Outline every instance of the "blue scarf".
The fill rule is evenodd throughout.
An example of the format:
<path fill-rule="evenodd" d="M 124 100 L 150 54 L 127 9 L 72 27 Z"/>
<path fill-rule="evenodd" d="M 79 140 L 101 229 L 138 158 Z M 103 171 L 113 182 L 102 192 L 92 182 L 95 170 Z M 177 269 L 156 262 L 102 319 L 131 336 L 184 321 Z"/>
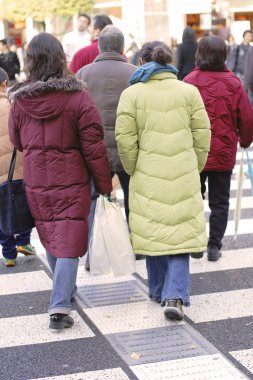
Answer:
<path fill-rule="evenodd" d="M 140 82 L 145 82 L 149 80 L 151 76 L 163 72 L 170 72 L 176 75 L 177 75 L 178 71 L 175 67 L 169 64 L 165 65 L 167 66 L 161 65 L 159 64 L 152 61 L 153 62 L 150 62 L 146 63 L 138 68 L 132 75 L 129 80 L 129 84 L 131 85 Z"/>

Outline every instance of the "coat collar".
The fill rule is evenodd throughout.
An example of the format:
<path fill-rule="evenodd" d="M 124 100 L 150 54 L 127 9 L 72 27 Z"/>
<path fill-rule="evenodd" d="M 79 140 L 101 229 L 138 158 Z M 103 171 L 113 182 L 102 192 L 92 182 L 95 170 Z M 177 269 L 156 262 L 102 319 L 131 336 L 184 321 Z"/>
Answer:
<path fill-rule="evenodd" d="M 107 60 L 112 60 L 121 61 L 127 63 L 126 59 L 120 54 L 113 52 L 103 52 L 98 55 L 94 61 L 95 62 Z"/>
<path fill-rule="evenodd" d="M 72 92 L 81 91 L 86 88 L 85 84 L 81 81 L 71 76 L 66 76 L 68 77 L 58 79 L 54 78 L 50 79 L 45 82 L 40 81 L 32 82 L 26 82 L 19 84 L 15 85 L 9 90 L 8 95 L 10 100 L 27 97 L 39 97 L 48 93 L 56 91 L 68 92 Z"/>

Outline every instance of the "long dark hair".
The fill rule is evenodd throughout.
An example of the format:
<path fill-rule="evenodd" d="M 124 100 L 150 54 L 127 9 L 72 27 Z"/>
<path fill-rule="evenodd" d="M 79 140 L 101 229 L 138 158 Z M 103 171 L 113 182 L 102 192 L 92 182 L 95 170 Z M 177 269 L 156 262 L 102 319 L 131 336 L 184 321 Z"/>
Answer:
<path fill-rule="evenodd" d="M 219 37 L 215 36 L 207 36 L 209 37 L 204 37 L 199 41 L 196 56 L 196 63 L 199 68 L 203 71 L 224 71 L 225 62 L 227 57 L 227 47 L 223 39 Z"/>
<path fill-rule="evenodd" d="M 43 32 L 35 36 L 30 42 L 27 49 L 27 66 L 28 76 L 27 81 L 29 82 L 42 81 L 46 82 L 50 78 L 62 78 L 71 73 L 70 72 L 67 67 L 66 58 L 61 44 L 57 38 L 48 33 Z"/>
<path fill-rule="evenodd" d="M 193 31 L 192 27 L 188 26 L 184 29 L 182 37 L 182 42 L 185 43 L 196 43 L 196 34 L 194 30 Z"/>

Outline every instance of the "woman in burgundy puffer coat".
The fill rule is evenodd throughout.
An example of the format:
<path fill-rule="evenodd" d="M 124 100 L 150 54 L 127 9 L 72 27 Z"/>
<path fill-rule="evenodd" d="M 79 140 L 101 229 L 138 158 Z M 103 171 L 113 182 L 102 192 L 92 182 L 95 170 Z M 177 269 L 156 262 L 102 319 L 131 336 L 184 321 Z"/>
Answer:
<path fill-rule="evenodd" d="M 88 226 L 88 218 L 90 206 L 90 177 L 92 176 L 98 193 L 103 194 L 110 193 L 112 189 L 110 172 L 105 145 L 103 141 L 103 131 L 99 114 L 83 83 L 69 73 L 66 64 L 66 59 L 60 42 L 54 37 L 46 33 L 41 33 L 32 39 L 28 47 L 27 56 L 27 64 L 29 72 L 28 79 L 24 83 L 14 86 L 10 91 L 10 96 L 13 101 L 9 122 L 9 131 L 11 140 L 16 147 L 24 153 L 24 180 L 28 201 L 42 244 L 46 249 L 49 263 L 54 275 L 53 288 L 49 307 L 50 321 L 50 328 L 57 329 L 73 326 L 73 319 L 67 315 L 71 312 L 71 298 L 75 292 L 78 258 L 86 253 Z"/>
<path fill-rule="evenodd" d="M 201 189 L 203 197 L 206 190 L 205 182 L 208 177 L 208 188 L 209 206 L 211 210 L 209 224 L 208 261 L 217 261 L 221 255 L 222 240 L 226 230 L 228 218 L 231 174 L 235 164 L 238 140 L 241 147 L 246 148 L 253 142 L 253 109 L 246 93 L 239 79 L 225 67 L 225 63 L 227 54 L 227 48 L 225 43 L 221 38 L 213 36 L 201 38 L 199 43 L 196 58 L 197 68 L 184 78 L 185 82 L 195 85 L 199 90 L 205 105 L 211 124 L 211 146 L 206 166 L 200 175 L 201 179 Z M 203 254 L 191 254 L 195 258 L 203 257 Z"/>

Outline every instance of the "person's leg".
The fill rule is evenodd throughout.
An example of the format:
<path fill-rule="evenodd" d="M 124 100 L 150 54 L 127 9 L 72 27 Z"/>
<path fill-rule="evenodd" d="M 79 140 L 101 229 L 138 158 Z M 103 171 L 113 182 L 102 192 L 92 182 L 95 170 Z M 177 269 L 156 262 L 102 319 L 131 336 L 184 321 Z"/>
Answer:
<path fill-rule="evenodd" d="M 184 315 L 182 309 L 182 305 L 186 306 L 190 306 L 189 293 L 190 280 L 189 265 L 189 254 L 178 254 L 176 255 L 166 255 L 167 262 L 168 262 L 166 274 L 163 288 L 162 293 L 162 301 L 165 302 L 166 308 L 164 313 L 167 318 L 172 319 L 182 319 Z"/>
<path fill-rule="evenodd" d="M 21 253 L 25 255 L 35 255 L 36 253 L 36 251 L 34 247 L 30 244 L 32 228 L 28 230 L 15 236 L 16 244 L 17 248 L 17 252 Z"/>
<path fill-rule="evenodd" d="M 120 184 L 124 194 L 124 205 L 126 217 L 127 222 L 129 223 L 129 185 L 130 177 L 125 171 L 121 171 L 116 173 L 118 176 Z"/>
<path fill-rule="evenodd" d="M 161 301 L 163 285 L 164 285 L 165 274 L 167 269 L 167 261 L 161 256 L 146 256 L 146 263 L 148 278 L 149 291 L 149 295 L 150 299 L 156 302 L 160 303 Z"/>
<path fill-rule="evenodd" d="M 222 246 L 222 240 L 224 236 L 226 230 L 228 219 L 229 207 L 230 189 L 231 177 L 232 171 L 222 172 L 216 172 L 212 171 L 214 172 L 209 172 L 208 178 L 209 200 L 209 205 L 211 212 L 209 220 L 209 230 L 208 253 L 208 260 L 212 261 L 216 261 L 220 257 L 221 253 L 219 251 Z"/>
<path fill-rule="evenodd" d="M 209 172 L 204 172 L 200 173 L 200 178 L 201 190 L 202 198 L 205 199 L 206 185 L 206 180 L 208 173 Z M 191 253 L 191 257 L 195 259 L 199 259 L 203 257 L 203 253 L 205 252 L 199 252 L 195 253 Z"/>
<path fill-rule="evenodd" d="M 89 249 L 89 245 L 92 229 L 94 218 L 95 211 L 97 199 L 99 196 L 100 195 L 96 192 L 94 184 L 93 179 L 91 179 L 91 204 L 90 211 L 88 219 L 88 245 L 85 264 L 85 268 L 88 272 L 90 269 L 90 265 L 89 258 L 90 254 Z"/>
<path fill-rule="evenodd" d="M 16 247 L 15 239 L 14 236 L 6 236 L 0 229 L 0 245 L 2 245 L 2 253 L 4 260 L 5 265 L 8 266 L 15 266 L 17 254 Z"/>
<path fill-rule="evenodd" d="M 74 321 L 69 315 L 72 309 L 71 304 L 71 300 L 74 290 L 76 286 L 76 281 L 78 266 L 79 258 L 58 258 L 55 263 L 53 277 L 53 286 L 49 308 L 50 322 L 49 329 L 59 330 L 73 326 Z M 51 260 L 51 266 L 53 264 L 53 260 Z M 50 254 L 47 251 L 48 258 Z"/>

